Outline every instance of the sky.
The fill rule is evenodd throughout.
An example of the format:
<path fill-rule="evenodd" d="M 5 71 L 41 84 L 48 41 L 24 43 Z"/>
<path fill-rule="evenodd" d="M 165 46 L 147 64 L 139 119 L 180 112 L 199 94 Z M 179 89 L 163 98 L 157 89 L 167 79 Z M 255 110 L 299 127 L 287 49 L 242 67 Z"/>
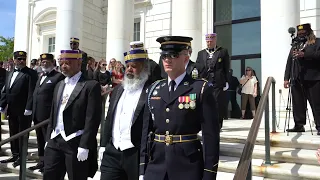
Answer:
<path fill-rule="evenodd" d="M 15 18 L 16 4 L 16 0 L 0 0 L 0 19 L 1 25 L 0 32 L 0 36 L 8 37 L 12 37 L 14 36 L 15 26 Z"/>

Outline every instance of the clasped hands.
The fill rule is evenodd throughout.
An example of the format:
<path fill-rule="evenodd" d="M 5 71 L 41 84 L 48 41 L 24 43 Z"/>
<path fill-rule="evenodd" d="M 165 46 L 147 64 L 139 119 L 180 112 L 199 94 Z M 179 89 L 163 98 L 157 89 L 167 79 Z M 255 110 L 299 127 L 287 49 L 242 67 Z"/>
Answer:
<path fill-rule="evenodd" d="M 296 57 L 300 58 L 304 57 L 304 52 L 302 51 L 295 51 L 295 49 L 292 53 L 293 56 Z"/>

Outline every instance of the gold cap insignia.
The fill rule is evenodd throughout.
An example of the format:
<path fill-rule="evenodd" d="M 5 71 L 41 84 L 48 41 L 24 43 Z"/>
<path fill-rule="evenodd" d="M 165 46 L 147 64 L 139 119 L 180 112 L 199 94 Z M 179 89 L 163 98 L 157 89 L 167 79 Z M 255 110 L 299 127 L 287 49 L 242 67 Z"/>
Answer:
<path fill-rule="evenodd" d="M 221 62 L 223 60 L 220 58 L 219 57 L 218 62 Z"/>
<path fill-rule="evenodd" d="M 42 58 L 46 58 L 46 55 L 44 54 L 43 53 Z"/>
<path fill-rule="evenodd" d="M 169 37 L 165 37 L 164 39 L 165 41 L 169 41 L 171 39 Z"/>
<path fill-rule="evenodd" d="M 19 52 L 19 55 L 23 55 L 24 53 L 23 52 Z"/>
<path fill-rule="evenodd" d="M 302 30 L 303 29 L 303 25 L 301 25 L 297 27 L 299 28 L 297 29 Z"/>

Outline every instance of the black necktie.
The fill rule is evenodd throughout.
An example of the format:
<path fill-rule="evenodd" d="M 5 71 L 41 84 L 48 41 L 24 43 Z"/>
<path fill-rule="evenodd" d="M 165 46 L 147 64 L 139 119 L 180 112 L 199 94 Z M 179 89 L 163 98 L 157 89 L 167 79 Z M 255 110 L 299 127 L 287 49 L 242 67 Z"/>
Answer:
<path fill-rule="evenodd" d="M 22 70 L 14 68 L 14 72 L 20 72 Z"/>
<path fill-rule="evenodd" d="M 170 85 L 170 94 L 169 92 L 170 99 L 172 97 L 174 92 L 174 88 L 176 84 L 177 83 L 173 80 L 171 80 Z"/>
<path fill-rule="evenodd" d="M 43 75 L 44 76 L 48 76 L 49 73 L 47 72 L 43 72 L 42 76 Z"/>

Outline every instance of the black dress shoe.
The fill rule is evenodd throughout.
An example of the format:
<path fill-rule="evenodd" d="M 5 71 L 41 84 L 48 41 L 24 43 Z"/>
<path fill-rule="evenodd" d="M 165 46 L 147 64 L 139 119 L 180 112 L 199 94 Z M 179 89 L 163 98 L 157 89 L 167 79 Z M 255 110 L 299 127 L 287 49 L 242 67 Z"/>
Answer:
<path fill-rule="evenodd" d="M 39 172 L 43 173 L 44 172 L 44 168 L 43 167 L 39 169 Z"/>
<path fill-rule="evenodd" d="M 295 127 L 291 129 L 288 129 L 285 131 L 290 132 L 305 132 L 305 128 L 302 126 L 295 126 Z"/>
<path fill-rule="evenodd" d="M 32 171 L 43 168 L 44 167 L 43 163 L 38 163 L 37 165 L 27 168 Z"/>
<path fill-rule="evenodd" d="M 19 157 L 13 164 L 13 166 L 14 168 L 18 166 L 20 166 L 21 162 L 21 159 Z"/>
<path fill-rule="evenodd" d="M 317 135 L 320 135 L 320 131 L 317 131 Z"/>
<path fill-rule="evenodd" d="M 14 162 L 20 157 L 18 156 L 11 156 L 11 157 L 5 160 L 0 161 L 0 163 L 5 163 Z"/>

